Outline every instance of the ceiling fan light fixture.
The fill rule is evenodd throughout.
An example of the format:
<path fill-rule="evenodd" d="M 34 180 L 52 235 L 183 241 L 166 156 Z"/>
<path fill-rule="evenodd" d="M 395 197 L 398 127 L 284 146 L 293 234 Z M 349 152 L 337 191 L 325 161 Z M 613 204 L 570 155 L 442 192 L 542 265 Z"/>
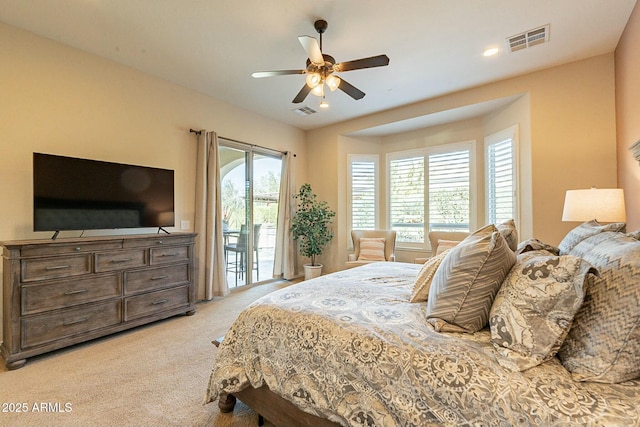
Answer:
<path fill-rule="evenodd" d="M 331 91 L 335 91 L 339 86 L 341 81 L 340 78 L 334 75 L 329 75 L 326 80 L 327 85 Z"/>
<path fill-rule="evenodd" d="M 311 90 L 311 93 L 317 96 L 322 97 L 324 96 L 324 84 L 321 82 Z"/>
<path fill-rule="evenodd" d="M 325 109 L 329 108 L 329 105 L 327 101 L 323 98 L 319 105 L 320 108 Z"/>
<path fill-rule="evenodd" d="M 306 77 L 306 83 L 309 87 L 313 89 L 317 87 L 322 81 L 322 79 L 319 73 L 308 73 Z"/>

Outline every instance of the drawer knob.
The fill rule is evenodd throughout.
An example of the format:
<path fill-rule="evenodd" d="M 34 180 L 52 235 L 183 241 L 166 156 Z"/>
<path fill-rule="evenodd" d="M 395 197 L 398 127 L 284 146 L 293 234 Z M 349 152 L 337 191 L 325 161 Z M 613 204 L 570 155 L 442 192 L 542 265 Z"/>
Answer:
<path fill-rule="evenodd" d="M 84 318 L 83 318 L 66 322 L 63 323 L 63 326 L 70 326 L 76 324 L 83 323 L 89 320 L 89 319 L 90 318 L 86 317 Z"/>
<path fill-rule="evenodd" d="M 78 252 L 82 249 L 80 247 L 76 247 L 73 249 L 77 252 Z"/>
<path fill-rule="evenodd" d="M 68 291 L 63 294 L 66 295 L 70 295 L 79 294 L 83 293 L 88 292 L 88 289 L 77 289 L 79 290 Z"/>
<path fill-rule="evenodd" d="M 167 300 L 169 299 L 160 299 L 162 300 L 157 300 L 152 303 L 152 305 L 158 305 L 163 304 L 169 301 Z"/>

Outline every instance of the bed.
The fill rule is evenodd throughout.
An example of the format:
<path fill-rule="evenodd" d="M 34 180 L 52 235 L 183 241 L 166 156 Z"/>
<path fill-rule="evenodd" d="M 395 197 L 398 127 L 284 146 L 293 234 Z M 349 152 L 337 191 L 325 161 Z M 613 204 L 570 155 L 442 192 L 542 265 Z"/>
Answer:
<path fill-rule="evenodd" d="M 522 372 L 508 371 L 498 363 L 488 327 L 474 334 L 437 332 L 425 320 L 425 303 L 409 303 L 414 281 L 422 266 L 408 263 L 376 263 L 324 276 L 284 288 L 258 300 L 240 314 L 217 351 L 206 397 L 207 403 L 219 399 L 222 408 L 233 394 L 277 425 L 316 425 L 314 421 L 323 420 L 329 425 L 358 426 L 533 426 L 640 426 L 640 380 L 635 380 L 614 384 L 574 381 L 557 357 Z M 289 406 L 279 410 L 274 400 Z M 284 412 L 294 419 L 279 419 Z"/>

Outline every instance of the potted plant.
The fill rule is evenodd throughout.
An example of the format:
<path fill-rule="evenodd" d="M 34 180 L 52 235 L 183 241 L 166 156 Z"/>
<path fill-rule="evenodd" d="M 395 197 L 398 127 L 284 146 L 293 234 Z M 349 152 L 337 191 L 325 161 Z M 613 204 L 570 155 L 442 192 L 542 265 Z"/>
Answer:
<path fill-rule="evenodd" d="M 332 220 L 335 216 L 335 212 L 330 209 L 325 201 L 318 201 L 316 196 L 312 191 L 310 184 L 305 183 L 300 188 L 299 192 L 293 197 L 297 199 L 297 207 L 291 222 L 291 229 L 293 240 L 297 240 L 300 254 L 311 259 L 311 264 L 304 264 L 305 272 L 305 280 L 310 278 L 319 276 L 321 274 L 322 264 L 316 264 L 316 256 L 321 255 L 324 248 L 333 237 L 333 233 L 330 227 Z"/>

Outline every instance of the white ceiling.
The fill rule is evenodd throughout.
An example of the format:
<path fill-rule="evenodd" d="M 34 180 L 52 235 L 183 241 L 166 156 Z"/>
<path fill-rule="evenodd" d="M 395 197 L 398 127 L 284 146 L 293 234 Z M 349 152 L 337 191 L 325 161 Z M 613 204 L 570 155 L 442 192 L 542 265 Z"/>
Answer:
<path fill-rule="evenodd" d="M 0 21 L 126 65 L 302 129 L 311 129 L 517 75 L 613 51 L 635 4 L 633 0 L 279 0 L 0 0 Z M 255 79 L 250 76 L 253 71 L 305 68 L 306 54 L 296 38 L 300 35 L 318 36 L 312 24 L 321 17 L 330 24 L 323 38 L 323 50 L 340 62 L 382 54 L 390 56 L 390 66 L 340 73 L 343 78 L 366 93 L 363 99 L 356 101 L 340 91 L 328 93 L 329 110 L 319 110 L 319 98 L 310 94 L 302 105 L 291 102 L 304 83 L 304 75 L 292 75 Z M 513 53 L 507 53 L 506 38 L 550 23 L 550 42 Z M 301 116 L 291 110 L 305 105 L 317 110 L 316 114 Z M 481 53 L 488 47 L 499 47 L 499 54 L 488 59 Z"/>

